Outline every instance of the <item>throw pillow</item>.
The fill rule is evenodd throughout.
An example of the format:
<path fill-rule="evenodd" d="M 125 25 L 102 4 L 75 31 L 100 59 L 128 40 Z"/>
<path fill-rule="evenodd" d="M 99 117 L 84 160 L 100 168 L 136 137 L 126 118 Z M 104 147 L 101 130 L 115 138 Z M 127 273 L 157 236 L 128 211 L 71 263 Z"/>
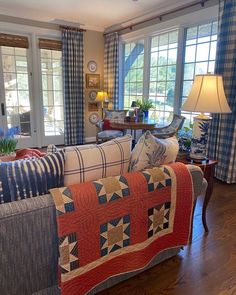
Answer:
<path fill-rule="evenodd" d="M 4 203 L 37 196 L 42 195 L 48 193 L 49 189 L 57 187 L 60 187 L 64 185 L 64 151 L 59 151 L 61 152 L 51 154 L 44 157 L 38 158 L 32 158 L 10 162 L 0 162 L 0 203 Z"/>
<path fill-rule="evenodd" d="M 128 172 L 129 160 L 130 160 L 132 139 L 130 135 L 128 135 L 123 137 L 117 138 L 99 145 L 80 146 L 67 148 L 65 150 L 65 176 L 64 180 L 66 186 L 78 183 L 96 180 L 110 176 L 114 176 L 122 174 Z"/>
<path fill-rule="evenodd" d="M 144 169 L 162 165 L 163 164 L 167 164 L 175 161 L 178 153 L 179 147 L 178 142 L 176 137 L 172 137 L 165 139 L 160 139 L 153 136 L 150 131 L 146 131 L 140 138 L 137 143 L 132 152 L 130 163 L 129 171 L 139 171 Z"/>
<path fill-rule="evenodd" d="M 115 121 L 124 121 L 126 114 L 127 111 L 123 110 L 105 110 L 105 119 L 107 119 Z"/>

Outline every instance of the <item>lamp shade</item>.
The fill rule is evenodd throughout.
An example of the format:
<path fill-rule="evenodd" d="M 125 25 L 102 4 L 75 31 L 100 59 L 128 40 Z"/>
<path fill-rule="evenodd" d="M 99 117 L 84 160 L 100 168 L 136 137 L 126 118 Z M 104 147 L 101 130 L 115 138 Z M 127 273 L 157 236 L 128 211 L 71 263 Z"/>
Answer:
<path fill-rule="evenodd" d="M 97 92 L 96 98 L 95 102 L 96 101 L 104 102 L 102 101 L 108 101 L 108 97 L 107 92 L 102 91 L 98 91 L 100 92 Z"/>
<path fill-rule="evenodd" d="M 188 111 L 205 113 L 203 112 L 216 113 L 230 113 L 231 111 L 226 98 L 224 90 L 222 76 L 210 74 L 204 75 L 196 75 L 190 92 L 187 99 L 183 105 L 181 110 Z"/>

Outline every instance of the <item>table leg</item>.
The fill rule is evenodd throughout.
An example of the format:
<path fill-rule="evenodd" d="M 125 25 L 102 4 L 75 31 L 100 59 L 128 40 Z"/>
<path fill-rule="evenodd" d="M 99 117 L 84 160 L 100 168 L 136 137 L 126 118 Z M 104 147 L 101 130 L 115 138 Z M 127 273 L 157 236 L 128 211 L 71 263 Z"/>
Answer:
<path fill-rule="evenodd" d="M 132 145 L 132 149 L 135 147 L 136 143 L 136 131 L 134 128 L 133 132 L 133 136 Z"/>
<path fill-rule="evenodd" d="M 208 183 L 208 185 L 205 196 L 203 204 L 202 213 L 202 221 L 204 228 L 205 232 L 209 232 L 209 230 L 207 224 L 206 217 L 206 213 L 207 207 L 211 197 L 213 190 L 213 180 L 215 167 L 213 165 L 204 175 Z"/>

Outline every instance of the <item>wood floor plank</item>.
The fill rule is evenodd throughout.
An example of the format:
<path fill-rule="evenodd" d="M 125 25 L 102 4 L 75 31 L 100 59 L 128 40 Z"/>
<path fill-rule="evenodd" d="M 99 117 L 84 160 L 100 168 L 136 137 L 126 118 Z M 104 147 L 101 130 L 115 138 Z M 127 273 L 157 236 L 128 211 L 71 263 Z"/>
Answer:
<path fill-rule="evenodd" d="M 192 244 L 187 247 L 176 256 L 154 267 L 153 268 L 100 293 L 100 295 L 199 295 L 236 295 L 236 185 L 229 185 L 215 180 L 213 194 L 207 210 L 207 220 L 209 229 L 209 233 L 205 233 L 202 224 L 201 218 L 202 200 L 198 200 L 194 216 L 194 224 Z"/>

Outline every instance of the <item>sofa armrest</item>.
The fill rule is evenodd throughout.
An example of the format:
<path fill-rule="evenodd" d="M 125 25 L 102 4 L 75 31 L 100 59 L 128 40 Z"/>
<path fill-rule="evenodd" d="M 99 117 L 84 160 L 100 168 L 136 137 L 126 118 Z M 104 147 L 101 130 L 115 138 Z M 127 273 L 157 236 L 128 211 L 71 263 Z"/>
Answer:
<path fill-rule="evenodd" d="M 206 179 L 205 181 L 203 173 L 200 167 L 193 165 L 188 164 L 187 167 L 192 177 L 194 193 L 195 201 L 198 196 L 202 196 L 205 195 L 206 190 L 208 185 Z"/>

